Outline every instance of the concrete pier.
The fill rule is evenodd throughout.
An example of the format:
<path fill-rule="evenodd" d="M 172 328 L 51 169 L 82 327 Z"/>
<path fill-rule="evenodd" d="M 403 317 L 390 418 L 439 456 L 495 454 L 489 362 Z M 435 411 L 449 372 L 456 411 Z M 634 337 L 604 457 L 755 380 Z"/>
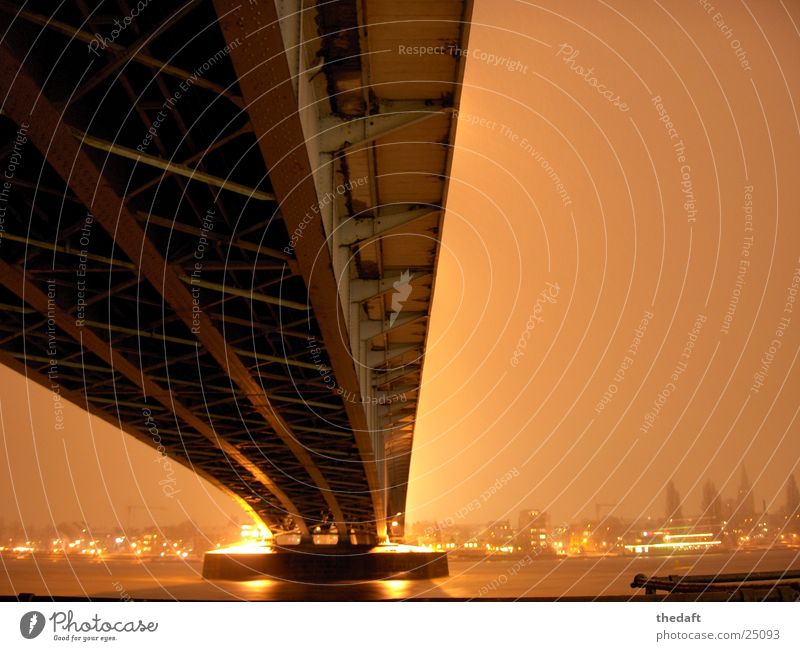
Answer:
<path fill-rule="evenodd" d="M 214 580 L 250 580 L 262 578 L 318 583 L 397 579 L 430 579 L 449 575 L 446 553 L 417 549 L 402 545 L 387 544 L 378 546 L 360 545 L 315 545 L 271 546 L 219 549 L 204 554 L 203 577 Z"/>

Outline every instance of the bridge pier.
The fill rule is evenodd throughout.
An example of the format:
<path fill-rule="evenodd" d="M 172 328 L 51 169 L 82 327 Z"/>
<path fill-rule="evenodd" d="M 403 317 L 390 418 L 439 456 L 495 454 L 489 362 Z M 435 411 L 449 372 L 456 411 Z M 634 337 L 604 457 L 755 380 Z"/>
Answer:
<path fill-rule="evenodd" d="M 289 546 L 264 546 L 261 550 L 232 548 L 209 551 L 204 556 L 203 577 L 212 580 L 240 580 L 273 579 L 299 582 L 322 583 L 398 579 L 433 579 L 449 575 L 446 553 L 423 550 L 400 545 L 372 545 L 356 544 L 314 545 L 302 544 Z"/>

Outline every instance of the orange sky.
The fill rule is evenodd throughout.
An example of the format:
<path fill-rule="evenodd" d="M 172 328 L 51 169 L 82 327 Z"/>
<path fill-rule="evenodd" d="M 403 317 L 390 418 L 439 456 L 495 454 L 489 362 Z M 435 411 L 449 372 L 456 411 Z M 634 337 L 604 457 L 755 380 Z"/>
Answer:
<path fill-rule="evenodd" d="M 512 516 L 523 508 L 547 508 L 557 522 L 595 513 L 595 503 L 619 505 L 617 513 L 628 516 L 663 514 L 663 486 L 672 478 L 694 512 L 703 481 L 710 478 L 731 495 L 744 459 L 759 502 L 782 506 L 784 482 L 800 460 L 797 353 L 800 334 L 800 304 L 786 304 L 800 267 L 798 206 L 800 8 L 797 3 L 613 2 L 480 0 L 476 1 L 453 169 L 409 489 L 409 520 L 454 517 L 475 523 Z M 4 519 L 126 521 L 128 504 L 149 506 L 162 523 L 193 517 L 205 523 L 244 517 L 232 501 L 186 471 L 175 471 L 181 495 L 167 499 L 158 483 L 163 474 L 153 451 L 75 408 L 68 410 L 66 431 L 53 431 L 50 417 L 40 418 L 48 393 L 0 367 L 2 426 L 0 497 Z M 754 379 L 772 345 L 776 351 L 763 378 Z M 137 505 L 134 524 L 143 524 L 144 512 Z"/>
<path fill-rule="evenodd" d="M 245 522 L 251 521 L 231 498 L 176 463 L 166 466 L 155 450 L 70 403 L 64 403 L 64 429 L 55 430 L 51 392 L 0 365 L 0 516 L 7 525 L 16 521 L 37 527 L 50 523 L 85 521 L 99 527 L 140 527 L 155 522 L 162 526 L 181 522 L 188 519 L 203 525 L 223 526 L 230 521 Z"/>
<path fill-rule="evenodd" d="M 409 492 L 410 520 L 455 517 L 483 522 L 528 508 L 549 509 L 557 521 L 595 512 L 595 504 L 619 504 L 617 513 L 629 516 L 664 514 L 663 486 L 672 478 L 693 512 L 698 508 L 701 485 L 709 477 L 732 496 L 744 460 L 758 499 L 782 507 L 784 482 L 800 460 L 797 363 L 800 304 L 783 306 L 800 279 L 797 166 L 800 129 L 797 116 L 800 7 L 795 3 L 697 3 L 549 1 L 476 3 L 428 352 Z M 779 346 L 761 386 L 753 379 L 775 339 Z M 501 488 L 481 499 L 499 478 Z"/>

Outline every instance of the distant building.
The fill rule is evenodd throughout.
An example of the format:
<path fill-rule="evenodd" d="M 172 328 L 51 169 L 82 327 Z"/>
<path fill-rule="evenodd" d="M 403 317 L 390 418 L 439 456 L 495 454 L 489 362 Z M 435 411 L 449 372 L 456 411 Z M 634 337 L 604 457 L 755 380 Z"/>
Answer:
<path fill-rule="evenodd" d="M 488 524 L 481 539 L 484 544 L 489 545 L 493 548 L 502 548 L 512 546 L 514 541 L 514 531 L 509 520 L 500 520 Z"/>
<path fill-rule="evenodd" d="M 517 545 L 523 551 L 545 551 L 549 546 L 548 538 L 549 524 L 548 513 L 537 510 L 524 510 L 519 513 L 518 527 L 516 539 Z"/>

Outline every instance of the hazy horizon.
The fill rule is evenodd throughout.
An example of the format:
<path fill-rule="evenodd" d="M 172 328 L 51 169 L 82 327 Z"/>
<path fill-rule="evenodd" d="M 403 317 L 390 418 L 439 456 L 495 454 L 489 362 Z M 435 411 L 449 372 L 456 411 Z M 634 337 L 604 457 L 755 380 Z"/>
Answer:
<path fill-rule="evenodd" d="M 795 180 L 800 129 L 793 90 L 800 81 L 800 67 L 780 64 L 800 60 L 797 4 L 725 5 L 722 24 L 695 2 L 670 7 L 629 1 L 591 4 L 576 0 L 532 4 L 475 2 L 447 205 L 411 466 L 406 522 L 444 520 L 478 502 L 468 515 L 478 524 L 516 516 L 522 508 L 549 511 L 552 522 L 570 522 L 602 510 L 630 520 L 664 514 L 664 486 L 673 480 L 689 512 L 698 511 L 704 483 L 711 478 L 724 497 L 735 495 L 743 461 L 759 507 L 782 508 L 786 481 L 800 465 L 799 382 L 800 321 L 794 301 L 800 282 L 800 185 Z M 166 474 L 154 450 L 76 407 L 66 408 L 64 430 L 55 430 L 47 391 L 0 367 L 0 465 L 0 517 L 32 523 L 80 520 L 113 524 L 150 512 L 161 527 L 188 519 L 215 527 L 248 518 L 234 501 L 178 464 Z M 163 489 L 169 473 L 173 495 Z"/>

